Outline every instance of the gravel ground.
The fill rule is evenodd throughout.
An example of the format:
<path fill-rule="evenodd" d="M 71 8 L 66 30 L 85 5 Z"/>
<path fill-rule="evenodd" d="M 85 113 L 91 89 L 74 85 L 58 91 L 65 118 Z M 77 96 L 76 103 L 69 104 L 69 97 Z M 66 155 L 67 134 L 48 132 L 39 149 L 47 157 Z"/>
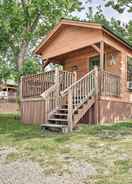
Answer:
<path fill-rule="evenodd" d="M 67 172 L 61 175 L 59 175 L 56 173 L 50 175 L 46 175 L 44 171 L 37 162 L 34 162 L 30 160 L 19 160 L 8 163 L 6 163 L 6 158 L 9 154 L 17 152 L 18 151 L 14 148 L 1 148 L 0 151 L 0 184 L 48 184 L 81 184 L 85 183 L 86 184 L 87 177 L 97 175 L 97 172 L 95 168 L 90 164 L 83 162 L 76 161 L 74 162 L 69 163 L 67 167 Z"/>

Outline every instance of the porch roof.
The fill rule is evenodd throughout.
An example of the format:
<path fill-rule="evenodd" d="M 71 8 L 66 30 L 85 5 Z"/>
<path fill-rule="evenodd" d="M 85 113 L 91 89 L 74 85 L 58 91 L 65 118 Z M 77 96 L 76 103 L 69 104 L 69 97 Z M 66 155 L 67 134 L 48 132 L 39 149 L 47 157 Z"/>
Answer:
<path fill-rule="evenodd" d="M 87 28 L 91 28 L 95 29 L 100 30 L 106 33 L 118 41 L 129 49 L 132 50 L 132 45 L 131 45 L 123 39 L 117 35 L 111 30 L 109 29 L 105 26 L 100 24 L 94 23 L 83 21 L 77 21 L 66 19 L 62 19 L 54 28 L 47 36 L 47 38 L 46 36 L 35 50 L 35 53 L 39 55 L 41 55 L 43 51 L 43 50 L 53 37 L 57 32 L 59 32 L 62 27 L 66 25 L 73 26 L 75 26 Z"/>

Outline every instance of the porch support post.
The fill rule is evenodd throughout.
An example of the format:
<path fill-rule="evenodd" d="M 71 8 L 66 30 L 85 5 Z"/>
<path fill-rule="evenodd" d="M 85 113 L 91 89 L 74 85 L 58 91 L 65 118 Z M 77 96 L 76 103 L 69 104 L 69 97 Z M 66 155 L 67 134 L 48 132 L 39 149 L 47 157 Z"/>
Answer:
<path fill-rule="evenodd" d="M 60 93 L 60 80 L 59 73 L 59 69 L 58 66 L 55 70 L 55 82 L 54 80 L 56 87 L 56 98 L 58 98 Z"/>
<path fill-rule="evenodd" d="M 96 118 L 94 118 L 97 124 L 99 123 L 99 102 L 100 88 L 99 74 L 99 70 L 97 66 L 94 67 L 95 73 L 95 106 L 94 117 Z"/>
<path fill-rule="evenodd" d="M 103 70 L 104 70 L 104 42 L 102 40 L 100 43 L 100 69 Z"/>

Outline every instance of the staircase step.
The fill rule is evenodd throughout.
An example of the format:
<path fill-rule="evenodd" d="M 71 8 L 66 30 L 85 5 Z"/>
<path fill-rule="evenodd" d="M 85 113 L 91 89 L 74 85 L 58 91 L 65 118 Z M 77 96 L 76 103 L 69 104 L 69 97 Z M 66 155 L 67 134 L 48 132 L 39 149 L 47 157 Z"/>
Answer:
<path fill-rule="evenodd" d="M 54 118 L 51 118 L 47 120 L 50 121 L 56 121 L 67 122 L 69 120 L 65 119 Z"/>
<path fill-rule="evenodd" d="M 53 124 L 45 123 L 47 124 L 42 124 L 41 127 L 42 130 L 45 129 L 43 130 L 47 129 L 52 131 L 56 131 L 60 130 L 64 133 L 67 133 L 68 131 L 68 126 L 59 124 Z"/>
<path fill-rule="evenodd" d="M 44 123 L 46 124 L 42 124 L 41 127 L 48 127 L 59 128 L 63 128 L 68 127 L 66 125 L 56 124 Z"/>

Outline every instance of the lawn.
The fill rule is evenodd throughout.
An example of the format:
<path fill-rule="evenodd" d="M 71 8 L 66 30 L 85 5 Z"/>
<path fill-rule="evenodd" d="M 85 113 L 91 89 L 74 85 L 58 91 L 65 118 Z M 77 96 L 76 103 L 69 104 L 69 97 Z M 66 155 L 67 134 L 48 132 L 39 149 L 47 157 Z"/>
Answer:
<path fill-rule="evenodd" d="M 28 162 L 29 160 L 35 163 L 39 163 L 39 164 L 42 169 L 42 173 L 47 177 L 59 177 L 59 180 L 54 184 L 60 184 L 64 182 L 64 184 L 76 183 L 85 184 L 128 184 L 132 183 L 132 122 L 125 122 L 111 125 L 95 126 L 81 125 L 79 129 L 75 132 L 67 134 L 55 133 L 48 132 L 42 133 L 39 126 L 33 125 L 23 125 L 20 121 L 18 117 L 11 115 L 0 115 L 0 150 L 10 149 L 14 149 L 17 151 L 12 151 L 7 154 L 2 163 L 2 165 L 5 164 L 5 166 L 18 161 L 26 160 Z M 2 158 L 0 151 L 0 159 Z M 46 184 L 50 184 L 49 180 Z M 51 180 L 51 184 L 54 182 Z"/>

